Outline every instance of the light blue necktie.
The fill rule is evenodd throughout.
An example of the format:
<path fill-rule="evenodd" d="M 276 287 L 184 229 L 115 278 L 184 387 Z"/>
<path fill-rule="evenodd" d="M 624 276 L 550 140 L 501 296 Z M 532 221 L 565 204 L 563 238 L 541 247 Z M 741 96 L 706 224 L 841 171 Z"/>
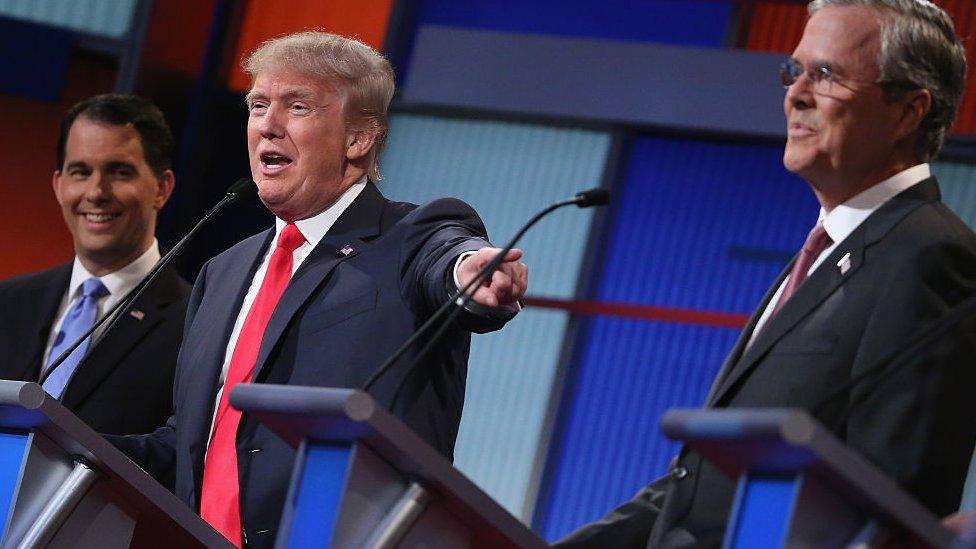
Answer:
<path fill-rule="evenodd" d="M 92 327 L 96 319 L 98 299 L 110 293 L 99 278 L 88 278 L 83 284 L 81 296 L 67 314 L 56 337 L 48 358 L 48 367 L 55 360 L 79 337 Z M 56 398 L 60 398 L 69 380 L 86 353 L 92 338 L 90 336 L 72 352 L 43 383 L 43 388 L 50 394 Z"/>

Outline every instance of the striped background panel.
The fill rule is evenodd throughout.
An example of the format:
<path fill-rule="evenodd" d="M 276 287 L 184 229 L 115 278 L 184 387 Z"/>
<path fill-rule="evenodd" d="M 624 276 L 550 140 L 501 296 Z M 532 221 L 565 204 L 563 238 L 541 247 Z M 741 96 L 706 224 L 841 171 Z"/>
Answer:
<path fill-rule="evenodd" d="M 597 295 L 597 300 L 742 313 L 750 312 L 816 220 L 817 206 L 806 184 L 781 168 L 782 147 L 675 139 L 641 138 L 633 143 L 616 211 Z M 585 522 L 598 517 L 664 471 L 676 447 L 659 433 L 658 418 L 670 406 L 700 406 L 713 376 L 737 336 L 738 329 L 600 317 L 591 319 L 583 350 L 573 363 L 575 371 L 563 391 L 564 405 L 557 419 L 558 440 L 550 451 L 534 527 L 550 541 Z"/>
<path fill-rule="evenodd" d="M 800 40 L 807 16 L 805 3 L 789 3 L 782 0 L 754 0 L 744 4 L 742 8 L 742 18 L 745 28 L 740 29 L 740 46 L 753 51 L 788 53 L 792 51 Z M 976 34 L 976 3 L 971 0 L 935 0 L 935 4 L 940 6 L 953 18 L 958 36 L 962 37 L 969 66 L 966 83 L 966 90 L 961 103 L 954 132 L 960 134 L 976 134 L 976 71 L 973 66 L 976 53 L 976 41 L 969 38 Z"/>
<path fill-rule="evenodd" d="M 938 179 L 943 196 L 943 201 L 972 228 L 976 228 L 976 165 L 950 162 L 938 162 L 932 165 L 932 172 Z"/>
<path fill-rule="evenodd" d="M 731 2 L 716 2 L 712 0 L 660 0 L 637 2 L 630 0 L 604 0 L 600 2 L 589 0 L 535 0 L 528 2 L 521 0 L 421 0 L 418 19 L 421 24 L 429 24 L 512 32 L 626 40 L 712 47 L 722 47 L 732 10 Z"/>
<path fill-rule="evenodd" d="M 128 31 L 130 27 L 136 0 L 0 0 L 0 16 L 15 18 L 111 38 L 120 38 Z"/>
<path fill-rule="evenodd" d="M 586 188 L 599 186 L 611 140 L 608 133 L 502 122 L 397 114 L 392 117 L 390 142 L 381 164 L 383 193 L 392 198 L 420 202 L 443 196 L 459 197 L 474 206 L 483 218 L 495 243 L 502 244 L 540 208 Z M 458 467 L 517 516 L 523 506 L 568 317 L 567 313 L 527 309 L 500 332 L 473 337 L 465 407 L 454 458 Z M 555 213 L 532 228 L 520 245 L 530 267 L 530 290 L 533 294 L 573 298 L 593 211 L 570 208 Z"/>

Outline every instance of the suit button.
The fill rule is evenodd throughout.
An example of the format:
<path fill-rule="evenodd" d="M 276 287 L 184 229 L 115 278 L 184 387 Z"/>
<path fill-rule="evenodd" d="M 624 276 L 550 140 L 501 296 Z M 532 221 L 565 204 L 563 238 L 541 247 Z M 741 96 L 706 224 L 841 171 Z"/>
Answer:
<path fill-rule="evenodd" d="M 681 480 L 685 478 L 690 474 L 687 468 L 680 466 L 673 468 L 672 473 L 673 477 L 678 480 Z"/>

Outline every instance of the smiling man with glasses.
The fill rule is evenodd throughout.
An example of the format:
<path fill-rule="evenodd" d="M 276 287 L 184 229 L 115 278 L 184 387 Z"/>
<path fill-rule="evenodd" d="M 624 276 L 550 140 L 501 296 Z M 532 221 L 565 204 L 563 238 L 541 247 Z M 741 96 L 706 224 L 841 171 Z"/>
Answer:
<path fill-rule="evenodd" d="M 939 189 L 927 163 L 937 155 L 953 122 L 965 81 L 965 56 L 948 15 L 925 0 L 817 0 L 809 4 L 810 16 L 799 45 L 781 68 L 787 135 L 783 165 L 809 183 L 822 208 L 802 249 L 766 293 L 720 371 L 706 400 L 707 407 L 798 407 L 806 409 L 852 449 L 862 454 L 940 517 L 956 511 L 976 435 L 976 423 L 966 415 L 976 383 L 976 320 L 972 314 L 946 329 L 938 341 L 920 351 L 904 352 L 905 344 L 953 310 L 976 290 L 976 235 L 941 202 Z M 736 484 L 685 447 L 675 459 L 668 475 L 643 488 L 634 499 L 559 543 L 565 547 L 711 547 L 722 542 Z"/>

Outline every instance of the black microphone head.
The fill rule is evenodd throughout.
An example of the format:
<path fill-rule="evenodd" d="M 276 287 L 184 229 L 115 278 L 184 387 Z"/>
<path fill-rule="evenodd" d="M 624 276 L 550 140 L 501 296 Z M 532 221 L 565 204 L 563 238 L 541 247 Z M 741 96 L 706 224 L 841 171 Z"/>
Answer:
<path fill-rule="evenodd" d="M 575 203 L 578 207 L 583 208 L 594 206 L 602 206 L 607 204 L 609 200 L 609 193 L 607 190 L 599 188 L 592 189 L 580 192 L 575 195 Z"/>
<path fill-rule="evenodd" d="M 244 177 L 238 180 L 227 189 L 226 195 L 232 196 L 235 200 L 237 199 L 244 198 L 252 194 L 256 194 L 257 190 L 256 184 L 254 183 L 252 179 Z"/>

